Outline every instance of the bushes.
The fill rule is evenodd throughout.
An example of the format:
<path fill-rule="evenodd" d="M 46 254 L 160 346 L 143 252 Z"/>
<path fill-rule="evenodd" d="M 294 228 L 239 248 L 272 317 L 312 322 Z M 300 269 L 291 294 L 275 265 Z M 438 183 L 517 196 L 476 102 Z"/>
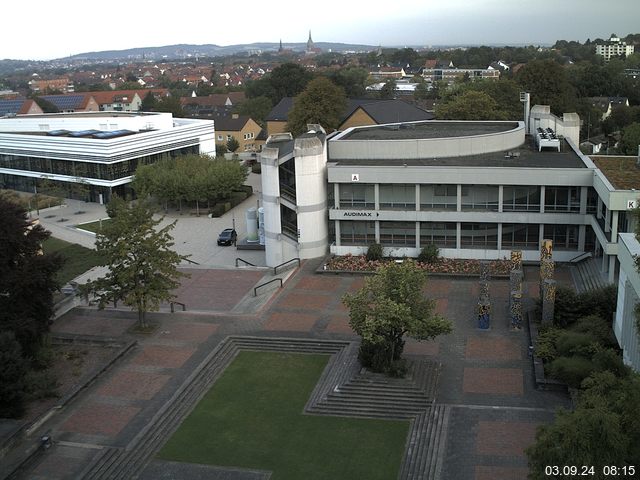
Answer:
<path fill-rule="evenodd" d="M 555 378 L 574 388 L 578 388 L 584 379 L 596 370 L 596 367 L 591 360 L 580 356 L 573 356 L 571 357 L 559 357 L 552 361 L 549 367 L 550 374 Z"/>
<path fill-rule="evenodd" d="M 13 332 L 5 331 L 0 333 L 0 418 L 18 418 L 25 412 L 25 400 L 24 383 L 27 372 L 27 363 L 22 354 L 22 349 Z"/>
<path fill-rule="evenodd" d="M 378 261 L 383 259 L 383 248 L 381 244 L 377 243 L 373 243 L 368 246 L 366 256 L 366 261 Z"/>
<path fill-rule="evenodd" d="M 565 287 L 558 287 L 556 294 L 554 320 L 555 324 L 561 326 L 567 326 L 575 323 L 578 319 L 592 315 L 595 315 L 609 322 L 611 321 L 616 308 L 617 296 L 617 289 L 615 285 L 610 285 L 599 289 L 577 294 L 572 289 Z"/>
<path fill-rule="evenodd" d="M 254 163 L 251 167 L 251 172 L 257 174 L 261 174 L 261 164 L 259 163 Z"/>
<path fill-rule="evenodd" d="M 417 259 L 419 262 L 424 263 L 430 264 L 434 263 L 438 260 L 439 256 L 439 250 L 437 246 L 432 243 L 422 248 L 420 253 Z"/>
<path fill-rule="evenodd" d="M 575 355 L 582 356 L 586 358 L 590 358 L 598 351 L 600 346 L 597 337 L 589 333 L 576 332 L 565 330 L 559 333 L 556 339 L 555 345 L 558 356 L 568 356 Z"/>
<path fill-rule="evenodd" d="M 401 358 L 405 343 L 402 339 L 394 344 L 390 341 L 383 341 L 378 343 L 374 343 L 364 340 L 359 348 L 358 358 L 362 366 L 379 373 L 385 373 L 390 376 L 395 377 L 403 377 L 407 371 L 407 365 L 405 360 Z"/>

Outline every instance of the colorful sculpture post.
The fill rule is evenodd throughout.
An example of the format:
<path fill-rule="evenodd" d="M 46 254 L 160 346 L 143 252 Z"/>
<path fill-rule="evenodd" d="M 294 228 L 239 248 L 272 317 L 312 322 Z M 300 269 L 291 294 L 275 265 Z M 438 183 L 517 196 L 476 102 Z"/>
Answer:
<path fill-rule="evenodd" d="M 553 278 L 555 265 L 552 259 L 552 240 L 546 239 L 542 241 L 541 249 L 540 270 L 540 297 L 542 305 L 542 323 L 544 324 L 553 322 L 554 311 L 555 307 L 555 301 L 556 283 Z"/>
<path fill-rule="evenodd" d="M 522 284 L 523 280 L 522 259 L 522 252 L 518 250 L 511 251 L 510 291 L 509 308 L 510 327 L 515 330 L 520 330 L 522 327 Z"/>
<path fill-rule="evenodd" d="M 489 291 L 489 286 L 488 282 L 489 278 L 489 262 L 481 262 L 481 268 L 479 286 L 479 297 L 477 307 L 477 319 L 478 329 L 487 330 L 490 328 L 490 323 L 491 305 Z"/>

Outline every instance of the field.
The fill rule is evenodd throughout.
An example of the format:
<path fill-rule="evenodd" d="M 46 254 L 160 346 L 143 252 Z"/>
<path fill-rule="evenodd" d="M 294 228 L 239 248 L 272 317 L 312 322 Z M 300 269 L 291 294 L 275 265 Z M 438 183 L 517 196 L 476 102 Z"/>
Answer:
<path fill-rule="evenodd" d="M 303 414 L 304 406 L 328 360 L 328 356 L 263 352 L 241 352 L 157 455 L 166 460 L 273 471 L 272 480 L 334 480 L 349 479 L 386 480 L 397 477 L 405 447 L 409 426 L 409 421 L 363 419 L 309 415 Z"/>
<path fill-rule="evenodd" d="M 57 280 L 62 286 L 93 267 L 99 264 L 100 260 L 99 254 L 94 250 L 86 248 L 77 244 L 73 244 L 56 238 L 51 237 L 43 243 L 43 252 L 47 254 L 56 252 L 62 256 L 64 260 L 64 264 L 58 274 Z"/>

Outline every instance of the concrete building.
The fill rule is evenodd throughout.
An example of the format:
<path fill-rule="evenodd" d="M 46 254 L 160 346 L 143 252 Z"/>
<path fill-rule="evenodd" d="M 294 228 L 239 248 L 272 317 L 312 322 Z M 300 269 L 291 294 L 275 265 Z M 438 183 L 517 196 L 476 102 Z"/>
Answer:
<path fill-rule="evenodd" d="M 89 187 L 89 194 L 92 201 L 108 201 L 113 192 L 127 198 L 131 193 L 129 186 L 138 165 L 153 163 L 165 157 L 189 153 L 215 155 L 215 134 L 213 122 L 209 120 L 179 119 L 168 113 L 85 112 L 81 113 L 29 115 L 0 119 L 0 183 L 6 188 L 32 192 L 45 180 L 55 182 L 67 190 L 70 196 L 74 183 L 81 183 Z"/>
<path fill-rule="evenodd" d="M 616 312 L 613 328 L 616 338 L 623 352 L 623 362 L 628 365 L 640 373 L 640 334 L 638 330 L 635 311 L 640 299 L 640 276 L 635 266 L 635 260 L 640 254 L 640 244 L 633 233 L 621 233 L 619 237 L 619 244 L 618 257 L 620 265 L 620 270 L 618 282 L 618 296 Z"/>
<path fill-rule="evenodd" d="M 608 62 L 613 56 L 628 56 L 634 54 L 634 45 L 628 45 L 613 33 L 609 40 L 601 44 L 596 44 L 596 54 L 604 57 L 605 62 Z"/>

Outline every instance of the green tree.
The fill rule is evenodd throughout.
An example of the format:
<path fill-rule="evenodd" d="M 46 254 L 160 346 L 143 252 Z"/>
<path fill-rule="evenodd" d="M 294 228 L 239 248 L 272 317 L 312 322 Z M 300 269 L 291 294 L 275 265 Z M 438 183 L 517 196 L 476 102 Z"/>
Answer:
<path fill-rule="evenodd" d="M 357 293 L 343 295 L 342 301 L 350 310 L 350 325 L 355 332 L 362 337 L 362 345 L 360 349 L 360 359 L 364 365 L 378 371 L 390 371 L 396 361 L 400 360 L 404 345 L 404 336 L 408 335 L 418 340 L 428 340 L 452 331 L 452 323 L 435 312 L 435 302 L 424 297 L 423 290 L 426 283 L 426 273 L 412 261 L 406 260 L 402 264 L 391 263 L 380 267 L 375 275 L 365 280 L 365 284 Z"/>
<path fill-rule="evenodd" d="M 422 82 L 417 84 L 414 94 L 414 98 L 417 100 L 425 100 L 430 98 L 429 86 L 426 82 Z"/>
<path fill-rule="evenodd" d="M 384 99 L 391 99 L 395 98 L 396 92 L 397 83 L 396 83 L 395 79 L 389 79 L 384 84 L 379 92 L 379 98 Z"/>
<path fill-rule="evenodd" d="M 86 295 L 93 294 L 97 299 L 100 308 L 113 301 L 120 301 L 138 311 L 139 327 L 147 328 L 146 312 L 158 310 L 161 303 L 173 300 L 176 296 L 171 292 L 179 286 L 179 279 L 186 275 L 178 270 L 178 265 L 188 257 L 181 255 L 172 250 L 174 244 L 170 232 L 175 227 L 176 221 L 162 228 L 157 228 L 163 219 L 153 219 L 153 213 L 144 202 L 128 205 L 124 200 L 114 197 L 110 208 L 116 213 L 111 222 L 104 224 L 96 239 L 96 250 L 101 253 L 103 260 L 102 265 L 108 267 L 109 271 L 106 275 L 90 282 L 83 286 L 82 293 Z"/>
<path fill-rule="evenodd" d="M 338 127 L 343 113 L 346 107 L 346 97 L 343 89 L 337 86 L 325 77 L 319 77 L 309 82 L 307 87 L 295 100 L 294 105 L 288 116 L 288 123 L 287 127 L 294 135 L 298 135 L 306 131 L 306 125 L 310 123 L 319 124 L 323 126 L 327 131 L 332 131 Z"/>
<path fill-rule="evenodd" d="M 455 97 L 451 101 L 443 103 L 439 103 L 436 108 L 436 118 L 447 120 L 506 120 L 507 115 L 504 111 L 500 109 L 496 101 L 487 94 L 483 92 L 469 90 Z"/>
<path fill-rule="evenodd" d="M 173 96 L 164 97 L 157 102 L 155 111 L 160 112 L 165 112 L 172 113 L 173 117 L 179 118 L 184 116 L 184 114 L 180 100 L 180 96 Z"/>
<path fill-rule="evenodd" d="M 234 153 L 239 149 L 240 145 L 237 139 L 233 136 L 231 136 L 231 138 L 227 141 L 226 146 L 227 150 L 230 152 Z"/>
<path fill-rule="evenodd" d="M 262 126 L 264 126 L 266 116 L 269 114 L 273 106 L 271 100 L 265 96 L 260 96 L 247 99 L 238 106 L 238 114 L 248 116 Z"/>
<path fill-rule="evenodd" d="M 363 98 L 366 94 L 366 83 L 369 75 L 367 70 L 361 67 L 351 66 L 339 70 L 334 73 L 331 79 L 337 85 L 343 88 L 347 97 L 350 98 Z"/>
<path fill-rule="evenodd" d="M 302 66 L 292 63 L 285 63 L 275 68 L 271 73 L 269 77 L 269 81 L 273 88 L 275 96 L 272 100 L 274 105 L 278 103 L 283 97 L 294 97 L 301 93 L 312 79 L 313 75 Z"/>
<path fill-rule="evenodd" d="M 24 387 L 25 377 L 27 373 L 27 363 L 22 354 L 22 350 L 19 343 L 15 338 L 14 333 L 10 331 L 0 331 L 0 418 L 18 418 L 22 416 L 25 410 L 25 396 Z"/>
<path fill-rule="evenodd" d="M 603 475 L 603 467 L 613 465 L 637 465 L 637 460 L 640 456 L 640 420 L 637 415 L 637 406 L 640 402 L 640 375 L 632 372 L 621 378 L 610 372 L 605 371 L 594 374 L 583 382 L 583 391 L 579 393 L 576 409 L 571 412 L 561 409 L 557 414 L 554 423 L 538 427 L 535 444 L 527 449 L 531 479 L 538 480 L 549 478 L 545 473 L 545 465 L 587 465 L 595 467 L 595 475 L 589 478 L 600 479 L 610 478 Z"/>
<path fill-rule="evenodd" d="M 141 103 L 140 110 L 144 112 L 150 112 L 154 111 L 157 107 L 157 101 L 155 96 L 150 90 L 143 98 Z"/>
<path fill-rule="evenodd" d="M 626 155 L 637 155 L 639 150 L 640 144 L 640 123 L 635 122 L 623 129 L 622 132 L 619 148 L 619 153 Z"/>
<path fill-rule="evenodd" d="M 516 81 L 527 91 L 531 94 L 532 105 L 538 104 L 549 105 L 552 112 L 557 115 L 561 115 L 566 112 L 574 112 L 576 108 L 576 96 L 575 91 L 568 79 L 566 69 L 554 60 L 533 60 L 525 65 L 516 75 Z"/>
<path fill-rule="evenodd" d="M 63 262 L 58 255 L 41 255 L 41 244 L 51 235 L 38 224 L 32 224 L 27 218 L 26 210 L 21 206 L 11 201 L 4 196 L 0 196 L 0 237 L 1 241 L 0 256 L 0 331 L 12 332 L 19 343 L 25 356 L 33 356 L 40 347 L 40 339 L 48 330 L 49 322 L 53 314 L 53 295 L 58 288 L 55 278 Z"/>

